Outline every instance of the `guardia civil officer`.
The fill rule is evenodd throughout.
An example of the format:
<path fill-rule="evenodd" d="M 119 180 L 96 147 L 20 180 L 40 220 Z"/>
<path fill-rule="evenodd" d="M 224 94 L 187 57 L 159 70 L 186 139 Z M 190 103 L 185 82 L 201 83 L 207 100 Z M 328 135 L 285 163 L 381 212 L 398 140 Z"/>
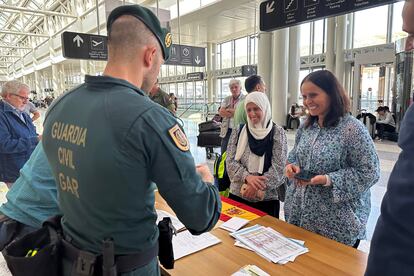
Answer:
<path fill-rule="evenodd" d="M 90 256 L 84 252 L 101 254 L 103 239 L 113 238 L 115 254 L 131 256 L 135 263 L 129 270 L 123 269 L 121 263 L 117 264 L 118 272 L 124 275 L 160 275 L 157 257 L 159 233 L 155 221 L 153 181 L 157 184 L 160 193 L 176 213 L 178 217 L 193 234 L 200 234 L 210 230 L 219 218 L 221 203 L 217 191 L 211 184 L 213 177 L 206 166 L 195 167 L 186 136 L 172 115 L 165 109 L 150 100 L 144 91 L 149 91 L 156 81 L 161 64 L 168 58 L 171 44 L 171 34 L 161 28 L 158 20 L 150 10 L 137 5 L 120 6 L 112 11 L 107 19 L 108 41 L 108 62 L 103 76 L 86 76 L 85 83 L 71 91 L 55 102 L 45 120 L 43 144 L 54 175 L 58 183 L 59 203 L 63 214 L 62 223 L 65 239 L 81 251 L 64 258 L 64 276 L 73 272 L 91 274 Z"/>

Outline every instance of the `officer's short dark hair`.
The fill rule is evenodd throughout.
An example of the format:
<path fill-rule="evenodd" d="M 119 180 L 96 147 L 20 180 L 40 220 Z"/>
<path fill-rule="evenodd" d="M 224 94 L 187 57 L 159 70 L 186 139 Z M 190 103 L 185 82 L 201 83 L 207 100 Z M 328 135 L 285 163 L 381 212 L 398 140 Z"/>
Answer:
<path fill-rule="evenodd" d="M 262 77 L 258 75 L 251 75 L 253 76 L 249 76 L 245 81 L 245 88 L 248 93 L 253 92 L 258 84 L 264 83 L 263 82 Z"/>

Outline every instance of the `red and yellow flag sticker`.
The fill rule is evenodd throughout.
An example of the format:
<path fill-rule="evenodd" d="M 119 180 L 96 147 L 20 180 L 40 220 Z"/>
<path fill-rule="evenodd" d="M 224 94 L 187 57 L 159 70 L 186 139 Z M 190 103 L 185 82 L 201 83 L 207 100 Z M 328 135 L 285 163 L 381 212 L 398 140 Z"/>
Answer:
<path fill-rule="evenodd" d="M 188 151 L 189 149 L 189 142 L 186 136 L 177 123 L 175 126 L 168 130 L 171 137 L 178 148 L 183 151 Z"/>
<path fill-rule="evenodd" d="M 225 197 L 221 196 L 222 204 L 222 208 L 220 218 L 221 221 L 226 221 L 233 217 L 238 217 L 246 219 L 250 221 L 261 217 L 266 215 L 266 213 L 246 205 L 230 199 Z"/>

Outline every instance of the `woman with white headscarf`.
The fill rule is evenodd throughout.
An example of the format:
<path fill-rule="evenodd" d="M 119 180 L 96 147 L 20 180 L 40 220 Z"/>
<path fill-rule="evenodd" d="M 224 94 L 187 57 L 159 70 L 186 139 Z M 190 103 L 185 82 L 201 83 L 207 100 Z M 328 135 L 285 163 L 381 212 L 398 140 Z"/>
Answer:
<path fill-rule="evenodd" d="M 231 181 L 230 190 L 230 198 L 265 212 L 274 217 L 279 217 L 279 200 L 284 201 L 285 187 L 286 179 L 284 175 L 284 169 L 287 158 L 287 141 L 285 131 L 279 126 L 273 123 L 271 119 L 271 109 L 269 101 L 265 93 L 259 92 L 252 92 L 246 96 L 244 104 L 247 115 L 247 124 L 238 126 L 232 134 L 228 145 L 226 165 L 228 174 Z"/>

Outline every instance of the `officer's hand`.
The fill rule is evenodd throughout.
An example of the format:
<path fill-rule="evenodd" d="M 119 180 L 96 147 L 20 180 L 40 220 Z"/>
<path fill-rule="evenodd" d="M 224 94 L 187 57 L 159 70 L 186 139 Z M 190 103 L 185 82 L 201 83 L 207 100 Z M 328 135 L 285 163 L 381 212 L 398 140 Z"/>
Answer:
<path fill-rule="evenodd" d="M 41 141 L 42 137 L 42 135 L 38 135 L 38 141 Z"/>
<path fill-rule="evenodd" d="M 205 164 L 200 164 L 196 166 L 196 170 L 197 172 L 201 177 L 204 182 L 214 183 L 214 178 L 207 165 Z"/>

